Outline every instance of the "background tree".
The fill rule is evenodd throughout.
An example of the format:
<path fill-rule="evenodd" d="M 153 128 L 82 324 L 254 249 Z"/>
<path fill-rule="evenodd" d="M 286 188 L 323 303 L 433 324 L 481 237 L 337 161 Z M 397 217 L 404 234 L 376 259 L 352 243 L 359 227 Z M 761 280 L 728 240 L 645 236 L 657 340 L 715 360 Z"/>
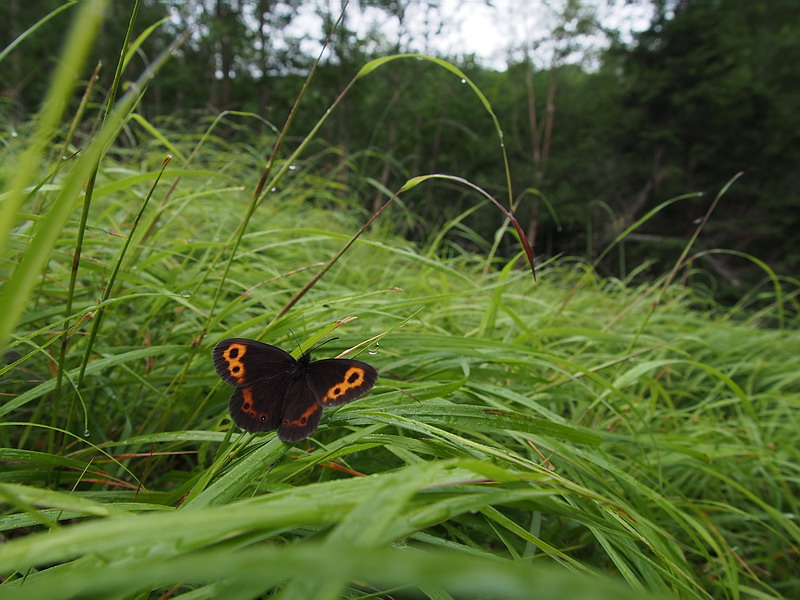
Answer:
<path fill-rule="evenodd" d="M 800 176 L 800 68 L 800 12 L 792 0 L 712 2 L 681 0 L 669 12 L 662 7 L 651 27 L 640 35 L 632 49 L 623 49 L 622 105 L 626 112 L 622 148 L 640 181 L 651 181 L 647 196 L 657 193 L 662 198 L 697 189 L 712 195 L 739 170 L 745 173 L 727 195 L 706 232 L 705 243 L 713 247 L 726 247 L 753 253 L 791 272 L 797 272 L 799 255 L 796 245 L 789 242 L 800 223 L 800 201 L 797 196 Z M 684 235 L 708 206 L 704 202 L 685 203 L 665 214 L 653 227 L 662 235 Z M 719 258 L 717 272 L 726 276 L 731 284 L 739 284 L 734 266 Z M 642 201 L 633 194 L 620 209 L 627 215 L 636 214 Z"/>
<path fill-rule="evenodd" d="M 589 0 L 564 0 L 530 9 L 546 30 L 526 25 L 526 6 L 504 16 L 510 24 L 508 68 L 498 71 L 465 54 L 442 55 L 462 69 L 486 93 L 503 125 L 516 194 L 535 187 L 551 200 L 558 222 L 535 201 L 523 201 L 519 211 L 539 252 L 592 256 L 649 209 L 674 196 L 699 190 L 713 196 L 739 170 L 745 173 L 726 195 L 700 242 L 708 247 L 735 248 L 759 256 L 783 272 L 798 272 L 800 253 L 793 242 L 800 220 L 800 15 L 794 0 L 707 2 L 699 0 L 654 1 L 651 26 L 627 39 L 617 22 L 602 19 L 602 3 Z M 338 18 L 342 3 L 305 0 L 143 0 L 134 34 L 161 22 L 134 58 L 131 73 L 153 59 L 179 32 L 192 28 L 193 35 L 153 82 L 138 110 L 151 119 L 167 116 L 194 122 L 225 109 L 249 110 L 279 124 L 285 118 L 322 43 Z M 505 178 L 493 128 L 482 106 L 455 78 L 425 62 L 406 60 L 375 72 L 353 87 L 315 139 L 323 159 L 314 164 L 320 175 L 338 182 L 343 193 L 371 208 L 410 176 L 434 171 L 462 175 L 498 195 L 503 195 Z M 423 0 L 372 0 L 350 4 L 350 12 L 335 32 L 294 121 L 291 135 L 304 136 L 363 64 L 373 58 L 400 52 L 435 51 L 433 41 L 457 23 Z M 56 19 L 5 57 L 1 73 L 4 113 L 16 124 L 35 111 L 58 55 L 57 39 L 71 8 Z M 420 242 L 472 206 L 475 199 L 463 189 L 440 183 L 413 190 L 402 199 L 410 210 L 395 223 L 398 232 Z M 708 198 L 682 202 L 659 214 L 624 251 L 631 263 L 671 259 L 708 206 Z M 30 3 L 13 0 L 0 4 L 0 34 L 5 45 L 60 4 L 55 0 Z M 114 65 L 131 8 L 127 3 L 112 2 L 93 57 Z M 499 223 L 494 211 L 479 209 L 463 219 L 451 243 L 466 245 L 488 243 Z M 741 260 L 716 258 L 712 266 L 731 286 L 762 276 Z M 94 92 L 99 96 L 113 75 L 107 68 Z M 626 275 L 625 266 L 607 263 L 608 274 Z M 301 23 L 319 21 L 313 30 L 302 32 Z M 609 51 L 597 51 L 607 39 L 614 40 Z M 234 138 L 236 130 L 217 132 Z"/>

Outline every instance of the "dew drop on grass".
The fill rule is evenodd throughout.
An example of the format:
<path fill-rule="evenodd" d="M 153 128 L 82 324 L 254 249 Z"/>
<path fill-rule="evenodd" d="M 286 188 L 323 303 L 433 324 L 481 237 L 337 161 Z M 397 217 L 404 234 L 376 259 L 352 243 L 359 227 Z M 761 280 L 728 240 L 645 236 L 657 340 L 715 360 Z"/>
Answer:
<path fill-rule="evenodd" d="M 191 295 L 191 293 L 187 290 L 182 290 L 180 293 L 181 296 L 186 297 L 190 297 Z"/>
<path fill-rule="evenodd" d="M 90 431 L 87 429 L 85 429 L 83 434 L 85 438 L 90 436 Z"/>
<path fill-rule="evenodd" d="M 464 78 L 462 78 L 461 81 L 462 84 L 466 83 L 466 79 Z"/>
<path fill-rule="evenodd" d="M 367 352 L 371 355 L 374 355 L 378 354 L 379 348 L 379 343 L 376 342 L 373 348 L 368 348 Z"/>
<path fill-rule="evenodd" d="M 289 166 L 289 170 L 293 171 L 297 169 L 296 165 L 293 164 Z"/>

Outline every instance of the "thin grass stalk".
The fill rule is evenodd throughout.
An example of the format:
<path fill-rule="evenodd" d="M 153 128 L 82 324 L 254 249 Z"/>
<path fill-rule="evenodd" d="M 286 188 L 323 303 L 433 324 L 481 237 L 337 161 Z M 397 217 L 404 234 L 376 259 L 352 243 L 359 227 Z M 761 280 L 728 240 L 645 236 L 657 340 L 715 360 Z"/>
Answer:
<path fill-rule="evenodd" d="M 340 25 L 344 17 L 349 0 L 345 0 L 343 4 L 338 18 L 329 32 L 323 44 L 319 55 L 312 65 L 310 70 L 295 100 L 284 125 L 280 132 L 274 145 L 270 156 L 263 170 L 262 175 L 253 193 L 253 198 L 259 198 L 263 189 L 272 167 L 277 156 L 278 151 L 282 144 L 296 115 L 301 100 L 304 96 L 315 74 L 323 53 L 329 45 L 333 35 Z"/>
<path fill-rule="evenodd" d="M 785 300 L 783 288 L 781 284 L 781 277 L 765 262 L 747 253 L 735 250 L 723 249 L 709 249 L 700 251 L 685 259 L 682 264 L 684 267 L 707 255 L 719 254 L 723 254 L 745 259 L 750 261 L 764 271 L 772 284 L 774 289 L 775 301 L 771 306 L 770 312 L 774 309 L 778 314 L 778 328 L 782 330 L 786 328 Z M 731 315 L 729 313 L 724 319 L 729 319 Z M 798 281 L 793 281 L 796 286 Z"/>
<path fill-rule="evenodd" d="M 96 161 L 119 131 L 130 110 L 141 97 L 145 84 L 158 72 L 175 50 L 189 38 L 187 31 L 168 46 L 132 85 L 131 89 L 117 104 L 106 124 L 77 160 L 72 172 L 67 176 L 56 200 L 40 221 L 38 228 L 25 253 L 6 284 L 0 299 L 0 312 L 7 317 L 0 321 L 0 339 L 4 342 L 15 326 L 26 305 L 30 293 L 56 241 L 58 235 L 72 211 L 74 200 L 79 194 L 90 174 Z"/>
<path fill-rule="evenodd" d="M 63 160 L 67 153 L 69 146 L 72 142 L 75 132 L 85 113 L 88 102 L 97 80 L 102 66 L 102 61 L 98 61 L 86 87 L 79 106 L 73 118 L 63 143 L 61 151 L 57 158 L 58 161 Z"/>
<path fill-rule="evenodd" d="M 51 19 L 58 15 L 61 12 L 73 6 L 78 3 L 78 0 L 68 0 L 63 4 L 56 8 L 34 24 L 21 34 L 6 47 L 0 54 L 0 63 L 21 43 L 29 36 Z"/>
<path fill-rule="evenodd" d="M 25 197 L 24 193 L 39 164 L 49 141 L 55 134 L 78 75 L 88 54 L 102 18 L 102 14 L 107 0 L 87 0 L 76 15 L 64 45 L 62 57 L 54 74 L 41 110 L 37 118 L 35 129 L 13 172 L 13 177 L 8 186 L 9 193 L 0 212 L 0 255 L 6 250 L 11 231 Z M 20 313 L 23 307 L 19 305 L 14 311 L 5 314 L 0 326 L 0 347 L 4 346 L 16 322 L 15 313 Z"/>
<path fill-rule="evenodd" d="M 161 169 L 149 190 L 135 218 L 130 231 L 118 255 L 111 274 L 101 297 L 98 308 L 93 319 L 92 326 L 84 353 L 77 380 L 75 385 L 80 388 L 89 360 L 90 354 L 106 308 L 104 304 L 109 298 L 112 291 L 121 266 L 146 208 L 171 158 L 167 156 L 162 163 Z"/>
<path fill-rule="evenodd" d="M 71 315 L 74 298 L 75 287 L 81 259 L 83 243 L 97 175 L 102 158 L 102 154 L 98 156 L 97 161 L 87 183 L 81 215 L 78 228 L 71 269 L 64 314 Z M 139 8 L 140 0 L 136 0 L 129 21 L 119 58 L 113 82 L 104 108 L 101 126 L 106 123 L 109 114 L 114 105 L 121 78 L 125 56 Z M 61 415 L 58 404 L 61 396 L 61 389 L 67 350 L 71 336 L 67 333 L 62 339 L 57 368 L 58 372 L 54 400 L 54 406 L 51 425 L 55 427 Z M 78 119 L 82 113 L 87 101 L 92 82 L 96 79 L 101 63 L 98 63 L 82 100 L 81 105 L 73 120 L 70 131 L 65 141 L 65 147 L 69 142 L 77 124 Z M 66 417 L 67 429 L 72 415 L 71 408 Z M 51 447 L 55 440 L 50 439 L 47 446 Z M 78 387 L 83 373 L 83 369 L 78 382 Z M 69 331 L 69 321 L 65 329 Z M 74 398 L 71 407 L 74 405 Z"/>
<path fill-rule="evenodd" d="M 214 315 L 231 268 L 249 222 L 266 193 L 261 195 L 265 179 L 271 171 L 272 164 L 277 156 L 277 148 L 288 133 L 289 126 L 293 120 L 295 108 L 299 105 L 300 99 L 307 89 L 311 79 L 333 33 L 344 17 L 344 5 L 339 18 L 329 34 L 313 66 L 306 78 L 306 82 L 301 90 L 300 96 L 296 100 L 290 113 L 282 128 L 275 145 L 253 194 L 245 216 L 232 236 L 233 244 L 220 281 L 215 289 L 211 304 L 200 332 L 195 338 L 192 348 L 192 354 L 187 359 L 182 370 L 170 382 L 169 389 L 175 389 L 180 387 L 185 378 L 189 368 L 207 333 L 209 324 Z M 304 140 L 299 147 L 292 155 L 293 158 L 306 146 L 312 135 L 327 118 L 333 108 L 342 96 L 340 95 L 315 128 Z M 268 189 L 274 187 L 287 171 L 292 159 L 290 158 L 281 170 L 274 176 Z M 159 408 L 158 403 L 145 420 L 146 424 Z M 216 258 L 206 273 L 212 272 L 217 265 Z M 161 411 L 162 418 L 166 418 L 168 411 Z M 227 243 L 220 252 L 218 258 L 228 247 Z"/>
<path fill-rule="evenodd" d="M 598 257 L 592 262 L 591 273 L 596 272 L 596 268 L 612 249 L 630 233 L 648 221 L 669 205 L 682 200 L 700 196 L 696 193 L 682 195 L 668 200 L 653 208 L 615 237 Z M 618 314 L 605 325 L 603 331 L 609 331 L 631 310 L 653 292 L 656 288 L 652 287 L 647 290 L 625 309 Z M 550 318 L 555 319 L 561 315 L 583 285 L 583 280 L 577 280 Z M 597 202 L 596 205 L 601 206 L 607 210 L 611 210 L 605 203 Z"/>
<path fill-rule="evenodd" d="M 685 259 L 722 197 L 736 180 L 743 175 L 743 172 L 739 172 L 728 181 L 717 194 L 690 238 L 687 242 L 678 258 L 670 271 L 662 281 L 656 283 L 653 288 L 660 288 L 660 293 L 656 301 L 650 304 L 649 310 L 640 323 L 638 330 L 632 338 L 628 348 L 628 352 L 633 348 L 649 323 L 658 306 L 662 304 L 669 288 L 676 276 L 678 271 L 684 264 Z"/>
<path fill-rule="evenodd" d="M 266 178 L 270 172 L 277 153 L 277 149 L 288 132 L 289 125 L 293 120 L 295 112 L 303 93 L 307 90 L 308 85 L 327 46 L 325 45 L 314 63 L 282 129 L 260 179 L 253 192 L 252 199 L 245 217 L 236 231 L 230 256 L 224 270 L 220 283 L 216 288 L 211 307 L 208 313 L 208 318 L 200 335 L 200 341 L 207 332 L 207 323 L 213 316 L 232 264 L 242 240 L 247 227 L 252 216 L 266 194 L 262 192 Z M 292 158 L 298 155 L 316 131 L 316 127 L 304 140 L 299 147 L 286 162 L 285 166 L 272 178 L 270 189 L 274 187 L 288 170 L 288 166 L 292 163 Z M 326 45 L 330 40 L 331 36 L 340 23 L 344 15 L 344 6 L 338 20 L 326 39 Z M 340 95 L 318 124 L 325 121 L 334 106 L 340 101 Z"/>
<path fill-rule="evenodd" d="M 486 197 L 498 207 L 509 221 L 513 224 L 522 244 L 535 281 L 535 273 L 533 252 L 516 218 L 501 204 L 489 194 L 477 186 L 462 178 L 454 176 L 439 174 L 415 177 L 408 181 L 372 215 L 370 219 L 346 242 L 312 278 L 276 315 L 269 323 L 274 323 L 293 307 L 324 275 L 352 245 L 361 235 L 393 201 L 399 194 L 430 178 L 438 178 L 456 181 L 471 187 Z"/>
<path fill-rule="evenodd" d="M 211 124 L 202 135 L 182 164 L 180 168 L 186 170 L 190 165 L 212 132 L 223 119 L 229 115 L 253 117 L 262 121 L 262 122 L 275 129 L 273 125 L 256 114 L 247 112 L 227 110 L 220 112 Z M 166 208 L 169 199 L 182 178 L 178 175 L 172 182 L 164 195 L 151 220 L 151 224 L 145 233 L 142 241 L 145 242 L 152 236 L 156 229 L 156 223 Z M 149 124 L 145 125 L 144 119 L 138 113 L 132 116 L 143 126 L 149 131 L 157 134 L 157 130 Z M 201 286 L 210 272 L 213 272 L 213 267 L 204 271 L 204 274 L 197 286 Z"/>
<path fill-rule="evenodd" d="M 293 159 L 298 155 L 326 120 L 328 116 L 358 79 L 367 75 L 379 67 L 394 60 L 404 58 L 422 58 L 430 61 L 460 76 L 464 82 L 469 84 L 473 91 L 477 95 L 492 118 L 500 139 L 506 172 L 509 197 L 509 203 L 511 204 L 511 189 L 510 172 L 505 148 L 502 142 L 503 136 L 502 130 L 489 102 L 477 86 L 461 71 L 446 61 L 419 54 L 401 54 L 371 61 L 365 65 L 347 85 L 295 152 L 286 162 L 281 174 L 293 163 Z M 273 323 L 290 309 L 327 271 L 390 203 L 401 192 L 415 185 L 424 178 L 433 177 L 449 178 L 467 184 L 480 192 L 501 209 L 506 216 L 511 218 L 517 232 L 520 237 L 535 279 L 535 272 L 533 264 L 533 254 L 521 228 L 511 212 L 500 204 L 495 199 L 479 188 L 464 179 L 452 176 L 442 175 L 433 175 L 411 179 L 376 211 L 364 227 L 357 232 L 328 262 L 296 296 L 290 300 L 272 321 Z"/>
<path fill-rule="evenodd" d="M 233 245 L 220 282 L 216 289 L 206 321 L 199 337 L 201 342 L 207 332 L 208 323 L 213 316 L 224 286 L 247 227 L 255 211 L 266 196 L 266 192 L 262 193 L 267 176 L 271 171 L 272 165 L 277 155 L 277 150 L 288 133 L 289 126 L 293 120 L 300 101 L 308 87 L 325 50 L 334 32 L 344 17 L 347 2 L 345 2 L 338 19 L 329 33 L 327 38 L 305 81 L 277 139 L 261 177 L 254 190 L 251 202 L 245 217 L 236 231 Z M 315 127 L 304 139 L 300 145 L 275 175 L 270 183 L 269 189 L 275 186 L 282 178 L 294 160 L 313 137 L 316 131 L 327 118 L 343 96 L 343 91 L 326 112 Z M 349 89 L 352 82 L 345 89 Z"/>

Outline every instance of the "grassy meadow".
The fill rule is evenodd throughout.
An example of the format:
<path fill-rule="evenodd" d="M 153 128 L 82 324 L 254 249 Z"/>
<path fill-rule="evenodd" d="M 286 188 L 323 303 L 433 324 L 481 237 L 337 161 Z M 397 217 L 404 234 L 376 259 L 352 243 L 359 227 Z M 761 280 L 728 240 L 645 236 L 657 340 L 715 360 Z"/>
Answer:
<path fill-rule="evenodd" d="M 534 281 L 519 242 L 499 211 L 483 208 L 498 224 L 498 240 L 511 240 L 520 253 L 508 258 L 454 220 L 424 244 L 415 245 L 393 234 L 392 220 L 405 217 L 395 201 L 349 246 L 368 218 L 337 174 L 350 166 L 337 152 L 305 149 L 313 134 L 294 140 L 246 133 L 255 115 L 227 114 L 207 122 L 146 121 L 134 111 L 145 86 L 123 89 L 93 134 L 70 126 L 89 118 L 78 109 L 63 110 L 83 53 L 92 2 L 87 2 L 37 120 L 22 127 L 4 125 L 2 152 L 2 384 L 0 388 L 0 598 L 431 598 L 644 598 L 735 599 L 796 598 L 800 592 L 800 426 L 800 347 L 797 281 L 765 271 L 765 282 L 732 307 L 719 306 L 698 286 L 690 239 L 674 270 L 646 283 L 601 278 L 586 262 L 565 258 L 539 265 Z M 355 356 L 377 367 L 381 376 L 369 395 L 337 409 L 326 409 L 319 429 L 306 441 L 287 445 L 273 434 L 242 434 L 227 417 L 230 388 L 217 378 L 210 357 L 214 343 L 231 336 L 256 338 L 294 353 L 334 337 L 314 357 Z M 253 193 L 277 138 L 283 143 L 261 193 Z M 157 75 L 158 60 L 141 80 Z"/>

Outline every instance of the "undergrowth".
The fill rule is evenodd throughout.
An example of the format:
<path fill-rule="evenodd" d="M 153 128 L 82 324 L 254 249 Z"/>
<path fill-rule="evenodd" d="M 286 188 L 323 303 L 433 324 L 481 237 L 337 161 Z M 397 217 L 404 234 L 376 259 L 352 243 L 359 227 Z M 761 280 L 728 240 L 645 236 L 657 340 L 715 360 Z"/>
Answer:
<path fill-rule="evenodd" d="M 504 258 L 464 251 L 455 233 L 434 237 L 424 251 L 391 234 L 391 208 L 284 313 L 291 300 L 369 217 L 347 199 L 347 188 L 303 168 L 315 159 L 272 164 L 287 174 L 256 206 L 249 190 L 266 154 L 260 139 L 229 141 L 213 132 L 200 138 L 123 117 L 125 140 L 95 164 L 53 160 L 58 143 L 37 149 L 43 167 L 17 204 L 11 169 L 39 137 L 4 140 L 5 221 L 11 224 L 2 266 L 4 294 L 25 297 L 4 352 L 0 414 L 0 497 L 3 501 L 0 598 L 254 598 L 271 592 L 283 598 L 381 597 L 478 598 L 793 598 L 800 592 L 797 572 L 800 363 L 796 283 L 772 276 L 761 311 L 723 310 L 669 274 L 644 285 L 599 278 L 587 264 L 563 259 L 540 266 L 534 283 L 520 255 Z M 209 350 L 230 335 L 256 338 L 285 348 L 333 337 L 315 356 L 333 356 L 352 348 L 381 372 L 372 393 L 325 415 L 317 432 L 299 445 L 284 444 L 273 434 L 245 435 L 231 425 L 226 409 L 230 389 L 214 373 Z M 93 200 L 85 221 L 71 191 L 91 180 Z M 19 273 L 32 251 L 45 254 L 39 270 Z M 50 231 L 59 202 L 67 202 L 63 226 Z M 180 167 L 161 168 L 167 150 Z M 71 266 L 77 245 L 82 247 L 77 272 Z"/>

